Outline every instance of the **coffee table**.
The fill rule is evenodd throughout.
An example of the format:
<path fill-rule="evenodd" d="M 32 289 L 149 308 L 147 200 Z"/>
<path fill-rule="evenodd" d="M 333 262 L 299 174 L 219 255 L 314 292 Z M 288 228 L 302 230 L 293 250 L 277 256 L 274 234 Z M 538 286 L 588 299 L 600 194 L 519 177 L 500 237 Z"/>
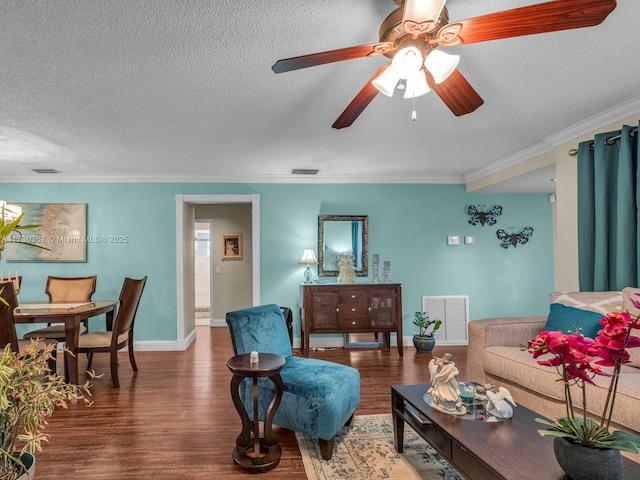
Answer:
<path fill-rule="evenodd" d="M 404 424 L 407 423 L 462 475 L 469 480 L 566 480 L 567 478 L 558 464 L 553 453 L 553 441 L 551 437 L 542 437 L 536 431 L 542 427 L 535 420 L 540 415 L 522 406 L 516 406 L 513 418 L 496 423 L 467 420 L 433 410 L 422 398 L 430 385 L 420 385 L 404 385 L 391 387 L 393 425 L 396 450 L 402 454 L 404 437 Z M 625 479 L 640 479 L 640 465 L 624 457 Z M 405 407 L 408 403 L 425 419 L 425 423 L 421 422 Z"/>

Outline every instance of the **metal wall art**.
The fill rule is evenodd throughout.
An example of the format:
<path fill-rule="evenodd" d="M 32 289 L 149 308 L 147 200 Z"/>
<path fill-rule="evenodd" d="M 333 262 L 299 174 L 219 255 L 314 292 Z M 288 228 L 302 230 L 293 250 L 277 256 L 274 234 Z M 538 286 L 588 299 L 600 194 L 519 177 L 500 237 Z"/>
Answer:
<path fill-rule="evenodd" d="M 508 231 L 501 229 L 496 232 L 498 238 L 501 242 L 500 246 L 507 249 L 512 245 L 515 249 L 518 244 L 524 245 L 528 242 L 533 233 L 533 227 L 523 227 L 519 232 L 515 233 L 512 228 Z"/>
<path fill-rule="evenodd" d="M 498 205 L 495 205 L 489 208 L 485 205 L 468 205 L 467 212 L 470 216 L 468 223 L 475 226 L 479 224 L 482 226 L 486 224 L 490 226 L 495 225 L 497 221 L 496 217 L 502 214 L 502 207 Z"/>

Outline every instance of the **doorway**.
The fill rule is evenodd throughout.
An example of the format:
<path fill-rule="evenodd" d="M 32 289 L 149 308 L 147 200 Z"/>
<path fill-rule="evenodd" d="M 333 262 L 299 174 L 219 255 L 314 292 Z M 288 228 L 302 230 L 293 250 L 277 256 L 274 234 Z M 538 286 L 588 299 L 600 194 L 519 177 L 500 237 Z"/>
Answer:
<path fill-rule="evenodd" d="M 211 219 L 204 220 L 200 219 L 196 219 L 194 241 L 195 278 L 194 282 L 195 288 L 195 325 L 213 325 L 213 278 L 212 274 L 213 268 L 211 252 L 211 243 L 212 221 Z"/>
<path fill-rule="evenodd" d="M 251 303 L 255 306 L 260 304 L 260 198 L 259 194 L 223 195 L 205 194 L 197 195 L 176 194 L 176 305 L 177 327 L 177 348 L 185 351 L 196 338 L 195 323 L 195 269 L 194 248 L 193 241 L 195 237 L 195 205 L 249 204 L 251 210 L 250 221 L 252 234 L 250 267 L 251 271 Z M 212 307 L 216 305 L 214 300 Z"/>

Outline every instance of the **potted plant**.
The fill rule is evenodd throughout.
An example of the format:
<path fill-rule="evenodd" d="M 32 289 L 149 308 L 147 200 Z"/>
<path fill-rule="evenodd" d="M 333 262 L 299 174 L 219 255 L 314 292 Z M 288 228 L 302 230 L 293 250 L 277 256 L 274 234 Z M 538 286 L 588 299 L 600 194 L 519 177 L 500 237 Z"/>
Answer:
<path fill-rule="evenodd" d="M 49 371 L 47 360 L 51 358 L 52 352 L 57 346 L 52 343 L 43 348 L 34 339 L 28 346 L 18 353 L 11 351 L 11 344 L 5 347 L 0 360 L 0 480 L 33 479 L 35 474 L 34 451 L 41 451 L 41 443 L 48 440 L 48 436 L 43 432 L 47 417 L 51 416 L 57 407 L 67 408 L 68 403 L 82 400 L 86 405 L 90 405 L 90 380 L 81 386 L 66 383 L 64 378 Z M 32 472 L 27 473 L 27 467 L 32 467 Z"/>
<path fill-rule="evenodd" d="M 552 435 L 554 439 L 554 453 L 561 468 L 572 478 L 583 478 L 609 480 L 622 478 L 623 469 L 620 451 L 637 453 L 640 445 L 640 436 L 619 430 L 611 431 L 610 424 L 616 398 L 618 381 L 622 365 L 630 362 L 627 348 L 640 347 L 640 338 L 631 334 L 633 329 L 640 328 L 639 318 L 624 312 L 609 312 L 600 322 L 601 328 L 594 339 L 583 336 L 580 332 L 544 331 L 528 342 L 528 351 L 537 359 L 537 363 L 555 368 L 564 387 L 564 401 L 567 414 L 553 422 L 542 419 L 535 420 L 549 427 L 538 431 L 540 435 Z M 596 417 L 588 414 L 586 384 L 595 384 L 593 380 L 597 376 L 610 377 L 606 398 L 601 415 Z M 632 299 L 634 306 L 640 309 L 640 301 Z M 601 367 L 610 367 L 607 372 Z"/>
<path fill-rule="evenodd" d="M 417 351 L 421 353 L 431 353 L 431 352 L 435 346 L 436 341 L 434 335 L 436 331 L 440 328 L 442 321 L 438 319 L 431 320 L 427 312 L 416 311 L 414 314 L 413 324 L 419 328 L 419 333 L 413 336 L 413 342 Z"/>

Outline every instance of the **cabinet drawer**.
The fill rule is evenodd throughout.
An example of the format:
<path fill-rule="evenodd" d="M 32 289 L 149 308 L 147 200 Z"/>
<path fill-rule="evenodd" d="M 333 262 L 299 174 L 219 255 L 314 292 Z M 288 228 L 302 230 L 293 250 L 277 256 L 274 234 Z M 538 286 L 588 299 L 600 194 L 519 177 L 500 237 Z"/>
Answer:
<path fill-rule="evenodd" d="M 369 318 L 368 308 L 366 304 L 359 304 L 349 303 L 347 304 L 339 304 L 338 309 L 338 322 L 341 328 L 347 330 L 360 329 L 364 329 L 368 328 Z"/>
<path fill-rule="evenodd" d="M 350 303 L 357 303 L 368 304 L 368 291 L 361 289 L 346 289 L 344 290 L 340 290 L 338 294 L 339 298 L 339 303 L 343 304 Z"/>

